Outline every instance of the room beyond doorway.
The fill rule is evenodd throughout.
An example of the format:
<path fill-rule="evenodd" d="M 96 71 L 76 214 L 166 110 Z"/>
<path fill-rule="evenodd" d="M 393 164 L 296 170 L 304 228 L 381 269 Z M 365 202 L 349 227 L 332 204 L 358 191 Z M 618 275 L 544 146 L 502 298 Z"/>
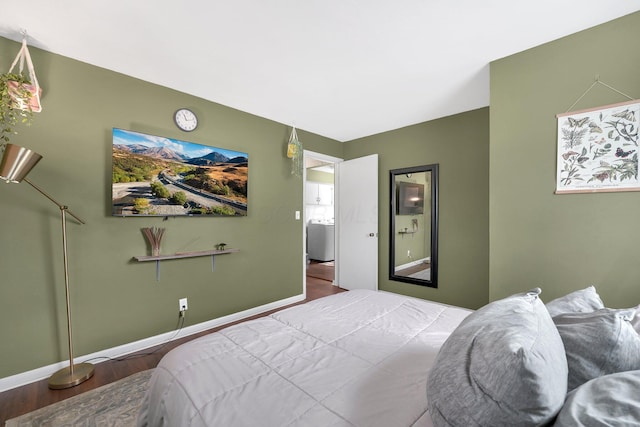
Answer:
<path fill-rule="evenodd" d="M 333 282 L 335 277 L 335 265 L 334 261 L 321 262 L 321 261 L 310 260 L 309 264 L 307 266 L 307 277 L 313 277 L 319 279 Z"/>
<path fill-rule="evenodd" d="M 335 235 L 337 227 L 336 218 L 335 193 L 334 189 L 335 183 L 335 164 L 343 160 L 337 158 L 304 150 L 304 241 L 303 254 L 305 262 L 305 278 L 310 277 L 331 282 L 335 285 L 336 257 Z"/>

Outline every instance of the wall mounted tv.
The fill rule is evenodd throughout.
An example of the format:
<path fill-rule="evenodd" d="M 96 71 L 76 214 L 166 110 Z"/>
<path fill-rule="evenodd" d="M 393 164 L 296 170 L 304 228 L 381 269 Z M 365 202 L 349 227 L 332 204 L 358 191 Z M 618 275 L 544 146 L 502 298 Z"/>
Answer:
<path fill-rule="evenodd" d="M 112 216 L 247 216 L 248 157 L 246 153 L 163 137 L 150 135 L 121 129 L 113 128 L 112 163 Z"/>
<path fill-rule="evenodd" d="M 397 203 L 396 210 L 398 215 L 405 215 L 422 214 L 424 211 L 424 185 L 422 184 L 401 181 L 397 183 L 396 196 Z"/>

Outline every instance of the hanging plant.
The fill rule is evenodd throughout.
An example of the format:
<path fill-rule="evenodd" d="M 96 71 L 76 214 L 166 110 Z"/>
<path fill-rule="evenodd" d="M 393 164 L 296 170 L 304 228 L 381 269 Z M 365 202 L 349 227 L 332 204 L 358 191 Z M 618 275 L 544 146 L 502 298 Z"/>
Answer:
<path fill-rule="evenodd" d="M 33 112 L 30 107 L 24 108 L 20 108 L 25 105 L 29 106 L 32 95 L 29 86 L 31 82 L 25 75 L 17 73 L 2 73 L 0 76 L 0 141 L 9 142 L 10 136 L 18 133 L 13 129 L 17 124 L 29 125 L 33 118 Z"/>

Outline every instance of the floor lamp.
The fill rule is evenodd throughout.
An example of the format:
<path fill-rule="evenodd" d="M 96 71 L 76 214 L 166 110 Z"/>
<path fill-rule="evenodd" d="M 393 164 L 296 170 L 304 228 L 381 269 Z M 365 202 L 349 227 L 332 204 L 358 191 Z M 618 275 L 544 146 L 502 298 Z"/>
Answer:
<path fill-rule="evenodd" d="M 26 176 L 30 171 L 40 160 L 42 156 L 31 150 L 12 144 L 6 144 L 0 166 L 0 178 L 9 183 L 19 183 L 23 180 L 59 207 L 61 213 L 64 270 L 67 317 L 69 361 L 69 366 L 54 373 L 49 379 L 48 384 L 50 389 L 63 389 L 75 386 L 91 378 L 94 373 L 94 366 L 89 363 L 74 364 L 69 283 L 66 222 L 66 214 L 70 215 L 81 224 L 86 223 L 69 210 L 67 206 L 61 204 L 40 188 L 27 179 Z"/>

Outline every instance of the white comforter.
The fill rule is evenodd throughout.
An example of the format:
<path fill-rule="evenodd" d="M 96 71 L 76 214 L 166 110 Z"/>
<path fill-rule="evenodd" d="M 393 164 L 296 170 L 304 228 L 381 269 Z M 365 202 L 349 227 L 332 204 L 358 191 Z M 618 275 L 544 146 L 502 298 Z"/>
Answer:
<path fill-rule="evenodd" d="M 426 408 L 426 381 L 428 372 L 440 347 L 453 329 L 469 314 L 468 310 L 384 292 L 360 291 L 356 290 L 330 296 L 278 312 L 270 316 L 242 323 L 184 344 L 167 354 L 154 372 L 138 420 L 139 426 L 222 426 L 226 427 L 343 426 L 432 426 Z"/>

